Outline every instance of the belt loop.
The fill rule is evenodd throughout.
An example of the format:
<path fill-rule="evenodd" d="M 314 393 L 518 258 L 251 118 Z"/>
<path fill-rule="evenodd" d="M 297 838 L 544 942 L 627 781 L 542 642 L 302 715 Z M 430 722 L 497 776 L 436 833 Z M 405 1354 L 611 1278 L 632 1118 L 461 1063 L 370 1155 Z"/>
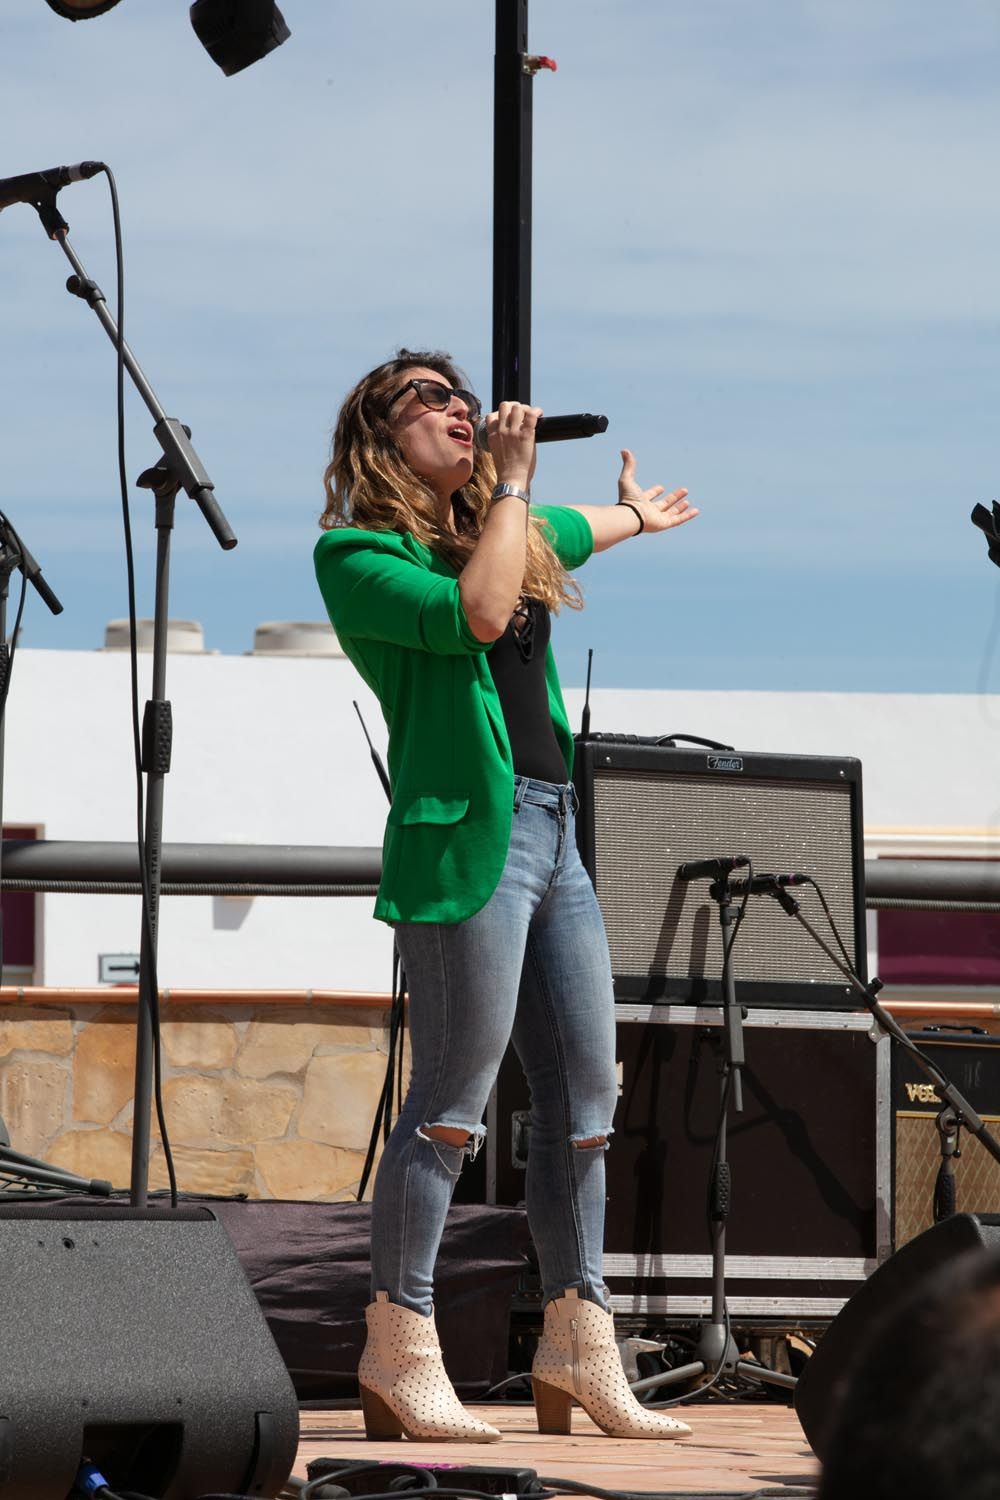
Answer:
<path fill-rule="evenodd" d="M 570 782 L 568 786 L 569 797 L 571 809 L 574 814 L 578 811 L 580 805 L 577 790 L 574 783 Z"/>
<path fill-rule="evenodd" d="M 513 807 L 515 814 L 520 811 L 527 789 L 527 779 L 521 776 L 515 775 L 514 782 L 514 796 Z"/>

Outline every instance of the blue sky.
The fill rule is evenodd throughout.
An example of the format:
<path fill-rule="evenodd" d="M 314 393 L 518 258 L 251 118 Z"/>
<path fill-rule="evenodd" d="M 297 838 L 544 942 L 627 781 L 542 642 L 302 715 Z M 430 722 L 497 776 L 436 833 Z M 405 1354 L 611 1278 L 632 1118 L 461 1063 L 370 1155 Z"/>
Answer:
<path fill-rule="evenodd" d="M 588 646 L 602 687 L 1000 692 L 1000 578 L 968 513 L 1000 492 L 996 430 L 1000 391 L 1000 201 L 998 194 L 1000 16 L 991 0 L 744 4 L 742 0 L 531 0 L 530 46 L 560 63 L 535 81 L 533 397 L 549 411 L 602 410 L 611 420 L 606 437 L 543 449 L 534 491 L 540 500 L 611 501 L 621 444 L 635 449 L 643 483 L 686 484 L 703 514 L 682 531 L 621 546 L 582 571 L 587 610 L 562 616 L 554 635 L 566 685 L 581 684 Z M 178 502 L 170 613 L 202 621 L 210 648 L 247 651 L 258 621 L 321 617 L 310 564 L 330 428 L 343 392 L 399 344 L 449 348 L 485 395 L 490 389 L 493 5 L 417 6 L 398 0 L 285 0 L 291 40 L 241 75 L 226 80 L 190 30 L 185 0 L 124 0 L 104 17 L 71 25 L 38 0 L 6 0 L 0 72 L 0 174 L 104 158 L 116 172 L 125 228 L 128 339 L 168 413 L 186 421 L 241 545 L 223 554 L 186 496 Z M 57 620 L 29 597 L 24 644 L 93 650 L 126 604 L 115 451 L 113 350 L 91 311 L 62 290 L 68 266 L 26 206 L 0 214 L 0 435 L 4 452 L 0 500 L 67 608 Z M 77 253 L 111 300 L 115 271 L 107 186 L 98 178 L 59 195 Z M 151 612 L 153 528 L 148 496 L 132 490 L 142 613 Z M 128 397 L 129 475 L 158 456 L 145 407 Z"/>

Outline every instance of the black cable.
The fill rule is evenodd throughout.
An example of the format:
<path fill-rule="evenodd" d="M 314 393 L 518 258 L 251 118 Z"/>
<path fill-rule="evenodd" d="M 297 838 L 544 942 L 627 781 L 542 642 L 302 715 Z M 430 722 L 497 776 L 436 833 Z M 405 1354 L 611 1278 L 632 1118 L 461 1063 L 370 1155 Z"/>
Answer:
<path fill-rule="evenodd" d="M 543 1479 L 540 1475 L 539 1482 L 554 1487 L 545 1493 L 552 1495 L 565 1494 L 580 1494 L 594 1496 L 598 1500 L 691 1500 L 691 1491 L 620 1491 L 604 1489 L 579 1482 L 553 1478 Z M 811 1496 L 815 1494 L 814 1489 L 789 1489 L 783 1486 L 779 1489 L 770 1487 L 752 1492 L 711 1492 L 711 1500 L 764 1500 L 764 1497 Z"/>
<path fill-rule="evenodd" d="M 876 991 L 867 985 L 848 959 L 842 964 L 831 949 L 798 910 L 798 903 L 794 903 L 794 907 L 787 908 L 816 944 L 845 976 L 854 979 L 870 1000 L 869 1010 L 876 1006 L 880 1014 L 874 1015 L 879 1026 L 905 1050 L 920 1058 L 923 1071 L 927 1072 L 939 1086 L 947 1090 L 951 1085 L 946 1076 L 926 1054 L 923 1050 L 902 1028 L 889 1013 L 885 1012 L 874 998 Z M 837 932 L 831 915 L 830 922 Z M 822 895 L 814 881 L 810 881 Z M 877 980 L 872 982 L 881 989 Z"/>
<path fill-rule="evenodd" d="M 352 1478 L 364 1473 L 384 1468 L 384 1461 L 357 1460 L 349 1461 L 311 1479 L 300 1490 L 298 1500 L 309 1500 L 327 1483 L 335 1484 L 347 1476 Z M 402 1463 L 398 1467 L 409 1470 L 423 1481 L 423 1491 L 437 1490 L 437 1480 L 433 1473 L 419 1465 Z M 331 1460 L 320 1460 L 317 1462 L 335 1462 Z"/>
<path fill-rule="evenodd" d="M 723 998 L 727 993 L 733 949 L 747 910 L 753 879 L 753 863 L 748 861 L 745 892 L 740 907 L 734 919 L 732 935 L 728 944 L 724 944 L 722 978 Z M 715 1173 L 721 1159 L 722 1137 L 728 1112 L 733 1083 L 734 1071 L 730 1065 L 725 1082 L 718 1115 L 710 1169 L 710 1180 L 714 1184 Z M 725 1352 L 709 1380 L 689 1392 L 666 1401 L 642 1403 L 654 1410 L 662 1410 L 704 1397 L 718 1385 L 725 1371 Z M 723 1298 L 723 1315 L 726 1339 L 724 1350 L 728 1351 L 731 1334 L 731 1326 L 728 1305 Z M 707 1223 L 710 1241 L 712 1237 L 711 1203 Z"/>
<path fill-rule="evenodd" d="M 23 543 L 8 517 L 0 510 L 0 520 L 11 537 L 22 558 L 20 595 L 14 625 L 6 655 L 2 683 L 0 687 L 0 720 L 5 714 L 14 659 L 25 603 L 27 583 L 27 576 L 23 566 Z"/>
<path fill-rule="evenodd" d="M 144 1492 L 129 1490 L 114 1491 L 107 1485 L 89 1493 L 97 1497 L 97 1500 L 157 1500 L 157 1498 Z M 260 1500 L 260 1495 L 252 1496 L 244 1492 L 208 1492 L 197 1496 L 195 1500 Z M 298 1491 L 300 1499 L 308 1487 L 305 1482 L 292 1477 L 286 1482 L 305 1486 Z"/>
<path fill-rule="evenodd" d="M 525 1371 L 509 1375 L 489 1388 L 483 1393 L 482 1400 L 487 1400 L 502 1391 L 507 1387 L 519 1381 L 530 1382 L 530 1371 Z"/>
<path fill-rule="evenodd" d="M 397 1489 L 364 1495 L 363 1500 L 399 1500 L 399 1496 L 433 1495 L 436 1500 L 497 1500 L 495 1493 L 468 1488 L 439 1488 L 432 1474 L 422 1470 L 432 1482 L 419 1488 L 403 1490 Z M 299 1500 L 313 1500 L 324 1484 L 336 1485 L 345 1471 L 337 1471 L 318 1477 L 310 1482 L 300 1491 Z M 199 1497 L 199 1500 L 214 1500 L 214 1497 Z M 363 1466 L 375 1468 L 383 1465 L 373 1464 Z M 532 1493 L 530 1500 L 536 1500 L 536 1494 Z"/>
<path fill-rule="evenodd" d="M 392 999 L 389 1021 L 389 1035 L 387 1065 L 379 1098 L 377 1103 L 368 1145 L 355 1200 L 361 1203 L 373 1166 L 381 1128 L 383 1142 L 387 1142 L 391 1130 L 394 1087 L 400 1104 L 402 1099 L 402 1038 L 405 1025 L 405 979 L 398 950 L 394 944 L 393 959 Z M 398 1077 L 397 1072 L 397 1045 L 398 1049 Z"/>
<path fill-rule="evenodd" d="M 734 1077 L 734 1069 L 730 1067 L 727 1074 L 718 1112 L 710 1169 L 710 1194 L 706 1207 L 709 1214 L 705 1225 L 712 1240 L 711 1194 L 714 1189 L 715 1173 L 721 1159 L 723 1129 L 727 1118 Z M 740 907 L 733 920 L 733 929 L 729 942 L 723 944 L 722 989 L 723 998 L 727 993 L 733 949 L 747 909 L 753 881 L 753 861 L 748 861 L 745 889 Z M 663 1401 L 643 1401 L 644 1407 L 651 1410 L 664 1410 L 705 1397 L 718 1386 L 726 1372 L 724 1354 L 709 1380 L 682 1395 Z M 728 1306 L 723 1298 L 723 1315 L 725 1331 L 725 1351 L 728 1351 L 731 1338 L 731 1322 Z M 613 1492 L 584 1491 L 597 1494 Z"/>
<path fill-rule="evenodd" d="M 21 580 L 20 595 L 14 625 L 9 642 L 0 640 L 0 652 L 2 656 L 2 684 L 0 688 L 0 725 L 4 720 L 15 655 L 26 598 L 27 578 L 24 563 L 24 550 L 18 534 L 6 516 L 0 511 L 0 517 L 21 556 Z M 0 986 L 3 982 L 5 944 L 5 931 L 2 909 L 0 909 Z"/>
<path fill-rule="evenodd" d="M 137 845 L 142 892 L 141 918 L 149 959 L 150 1020 L 152 1039 L 154 1100 L 169 1183 L 172 1209 L 177 1207 L 177 1183 L 162 1101 L 162 1081 L 157 963 L 151 916 L 152 899 L 145 853 L 145 819 L 138 676 L 137 618 L 134 556 L 125 454 L 124 263 L 120 214 L 116 183 L 109 167 L 101 165 L 110 189 L 114 227 L 117 281 L 117 409 L 118 459 L 127 577 L 133 746 L 136 780 Z"/>
<path fill-rule="evenodd" d="M 404 1056 L 407 1015 L 406 1003 L 407 987 L 407 978 L 400 959 L 399 998 L 398 1016 L 396 1096 L 396 1104 L 397 1116 L 402 1107 L 404 1094 Z M 388 1132 L 384 1138 L 388 1141 Z M 390 1097 L 390 1108 L 392 1102 Z"/>
<path fill-rule="evenodd" d="M 845 963 L 852 973 L 855 972 L 852 962 L 840 934 L 826 898 L 818 882 L 812 876 L 806 876 L 805 883 L 814 888 Z"/>
<path fill-rule="evenodd" d="M 680 1500 L 679 1492 L 645 1491 L 622 1491 L 605 1489 L 578 1481 L 539 1477 L 539 1482 L 551 1487 L 549 1494 L 574 1494 L 595 1496 L 597 1500 Z"/>
<path fill-rule="evenodd" d="M 732 931 L 728 944 L 723 940 L 723 960 L 721 976 L 723 1003 L 727 992 L 728 980 L 732 962 L 732 953 L 746 913 L 753 882 L 753 861 L 747 860 L 747 873 L 743 898 L 732 924 Z"/>
<path fill-rule="evenodd" d="M 395 1081 L 396 1097 L 401 1106 L 403 1091 L 403 1061 L 402 1034 L 405 1026 L 404 995 L 406 984 L 398 948 L 394 942 L 393 963 L 392 999 L 389 1022 L 389 1041 L 386 1071 L 372 1126 L 369 1142 L 355 1201 L 362 1202 L 373 1164 L 381 1124 L 384 1143 L 387 1143 L 391 1129 L 396 1047 L 399 1043 L 398 1069 Z M 371 759 L 387 799 L 392 803 L 392 789 L 388 774 L 372 741 L 358 704 L 355 699 L 353 704 L 369 749 Z"/>

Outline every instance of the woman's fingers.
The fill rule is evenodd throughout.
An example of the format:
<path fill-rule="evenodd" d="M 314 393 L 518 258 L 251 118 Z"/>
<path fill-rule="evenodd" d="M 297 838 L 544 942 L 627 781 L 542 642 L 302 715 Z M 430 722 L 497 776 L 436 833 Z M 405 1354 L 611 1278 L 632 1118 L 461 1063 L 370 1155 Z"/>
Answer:
<path fill-rule="evenodd" d="M 538 420 L 542 413 L 542 409 L 517 402 L 504 401 L 500 403 L 496 413 L 497 427 L 508 432 L 518 432 L 522 430 L 534 431 Z M 487 418 L 488 430 L 490 418 Z"/>
<path fill-rule="evenodd" d="M 503 401 L 487 419 L 487 435 L 499 479 L 522 485 L 527 484 L 534 473 L 535 461 L 535 431 L 542 409 L 517 402 Z"/>
<path fill-rule="evenodd" d="M 658 505 L 658 509 L 663 518 L 665 528 L 681 524 L 696 517 L 699 513 L 698 509 L 687 502 L 688 491 L 682 488 L 668 494 Z"/>

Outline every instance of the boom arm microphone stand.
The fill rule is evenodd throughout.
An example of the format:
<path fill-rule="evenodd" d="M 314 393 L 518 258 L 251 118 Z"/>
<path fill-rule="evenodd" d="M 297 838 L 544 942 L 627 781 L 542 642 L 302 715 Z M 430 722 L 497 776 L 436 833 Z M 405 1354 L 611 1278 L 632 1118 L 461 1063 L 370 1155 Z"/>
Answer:
<path fill-rule="evenodd" d="M 89 277 L 68 241 L 68 226 L 55 207 L 56 189 L 35 205 L 48 236 L 60 245 L 75 271 L 67 281 L 67 290 L 88 303 L 107 333 L 154 420 L 153 432 L 164 453 L 158 465 L 139 476 L 138 485 L 154 489 L 157 542 L 151 699 L 146 703 L 142 729 L 142 769 L 146 777 L 144 852 L 146 915 L 141 931 L 130 1201 L 133 1207 L 145 1208 L 148 1194 L 148 1168 L 158 1000 L 156 981 L 156 958 L 162 855 L 163 780 L 170 764 L 172 734 L 171 706 L 165 697 L 170 542 L 177 491 L 182 488 L 195 500 L 220 546 L 229 551 L 238 541 L 215 499 L 212 483 L 190 441 L 190 430 L 166 414 L 122 335 L 98 285 Z"/>
<path fill-rule="evenodd" d="M 802 914 L 799 903 L 776 882 L 764 892 L 777 900 L 785 912 L 796 919 L 817 946 L 822 950 L 861 998 L 881 1029 L 906 1050 L 915 1063 L 934 1084 L 952 1119 L 948 1121 L 943 1109 L 940 1128 L 944 1131 L 952 1129 L 957 1137 L 958 1128 L 963 1127 L 972 1133 L 996 1161 L 1000 1162 L 1000 1145 L 991 1134 L 981 1117 L 936 1064 L 931 1061 L 902 1029 L 876 998 L 883 985 L 879 978 L 874 978 L 866 985 L 832 950 Z"/>

